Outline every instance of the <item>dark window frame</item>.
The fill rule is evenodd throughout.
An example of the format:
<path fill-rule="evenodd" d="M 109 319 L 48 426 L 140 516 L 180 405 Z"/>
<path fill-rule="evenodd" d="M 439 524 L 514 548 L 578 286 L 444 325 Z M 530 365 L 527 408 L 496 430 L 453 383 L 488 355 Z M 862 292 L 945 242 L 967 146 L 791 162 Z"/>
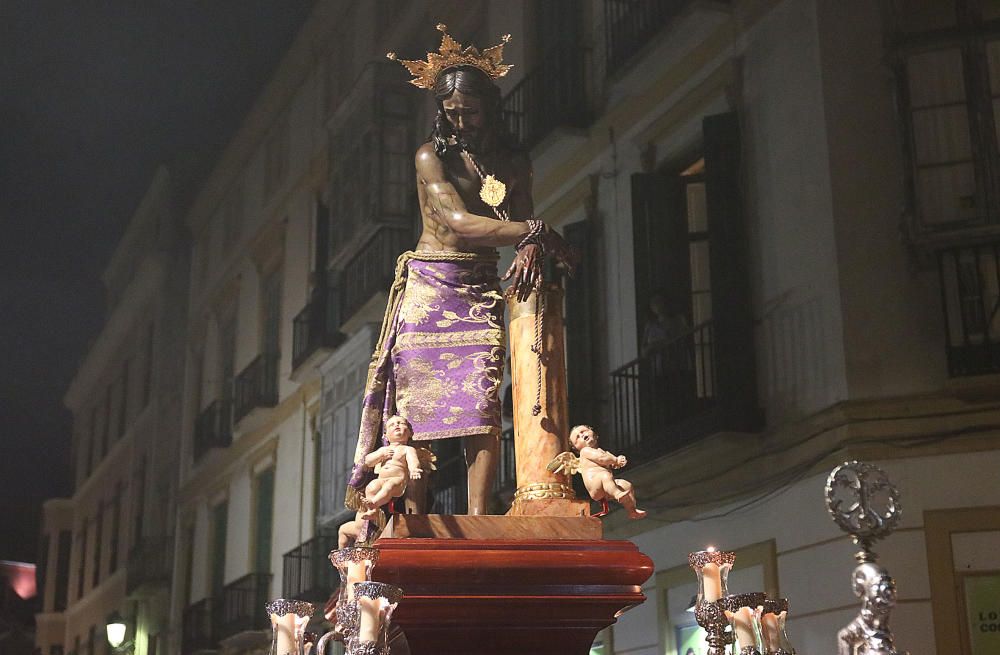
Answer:
<path fill-rule="evenodd" d="M 986 21 L 981 18 L 982 0 L 950 0 L 957 9 L 955 26 L 940 29 L 906 32 L 901 25 L 901 13 L 893 0 L 883 0 L 883 14 L 886 18 L 889 53 L 896 79 L 897 107 L 902 127 L 906 168 L 907 236 L 917 247 L 932 246 L 942 240 L 950 243 L 966 234 L 971 237 L 985 230 L 991 234 L 1000 234 L 1000 143 L 995 125 L 1000 119 L 1000 113 L 994 112 L 986 49 L 986 40 L 1000 40 L 1000 18 Z M 906 64 L 910 56 L 960 48 L 962 61 L 966 111 L 975 184 L 974 206 L 983 206 L 982 217 L 937 224 L 932 217 L 925 217 L 917 193 L 918 166 L 916 151 L 917 138 L 913 114 L 928 107 L 913 107 Z"/>

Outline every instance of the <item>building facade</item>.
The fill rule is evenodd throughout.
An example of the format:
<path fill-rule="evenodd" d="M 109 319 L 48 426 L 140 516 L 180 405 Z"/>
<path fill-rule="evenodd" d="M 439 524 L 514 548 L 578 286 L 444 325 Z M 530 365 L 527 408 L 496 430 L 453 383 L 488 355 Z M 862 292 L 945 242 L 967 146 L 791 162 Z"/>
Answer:
<path fill-rule="evenodd" d="M 325 558 L 346 515 L 341 501 L 355 441 L 362 388 L 397 255 L 415 244 L 418 217 L 411 156 L 430 130 L 435 107 L 383 53 L 416 57 L 438 46 L 438 21 L 463 43 L 489 44 L 512 32 L 505 56 L 516 67 L 501 81 L 506 126 L 532 152 L 535 213 L 584 250 L 584 266 L 566 285 L 566 340 L 571 422 L 595 424 L 606 448 L 630 457 L 628 473 L 650 518 L 632 523 L 616 512 L 605 520 L 606 537 L 633 539 L 656 563 L 643 603 L 601 634 L 595 653 L 684 655 L 695 629 L 688 607 L 695 583 L 686 555 L 709 544 L 738 551 L 732 591 L 763 590 L 791 598 L 790 634 L 802 652 L 835 650 L 835 634 L 858 610 L 850 585 L 852 546 L 827 517 L 821 496 L 825 474 L 844 459 L 860 458 L 883 467 L 903 491 L 904 521 L 878 549 L 900 587 L 894 625 L 900 644 L 915 655 L 979 648 L 967 611 L 979 588 L 1000 576 L 1000 490 L 988 481 L 1000 462 L 997 344 L 1000 129 L 1000 12 L 983 0 L 750 0 L 499 0 L 320 2 L 182 218 L 191 237 L 190 286 L 179 302 L 170 358 L 184 373 L 174 402 L 176 423 L 158 444 L 176 455 L 154 465 L 175 467 L 176 494 L 134 490 L 144 451 L 137 436 L 113 442 L 120 403 L 118 387 L 138 390 L 137 372 L 121 382 L 128 331 L 112 318 L 66 397 L 76 421 L 77 493 L 46 508 L 50 572 L 68 557 L 66 590 L 48 578 L 38 643 L 83 652 L 101 613 L 137 597 L 155 611 L 161 652 L 246 652 L 265 648 L 263 602 L 278 595 L 324 602 L 336 582 Z M 92 534 L 118 530 L 133 544 L 135 511 L 114 519 L 118 472 L 125 506 L 149 495 L 142 534 L 170 537 L 170 590 L 136 596 Z M 463 465 L 447 443 L 439 453 L 432 511 L 461 511 Z M 497 485 L 498 498 L 509 497 L 513 482 L 508 434 Z"/>
<path fill-rule="evenodd" d="M 130 627 L 127 637 L 137 654 L 163 652 L 169 630 L 168 602 L 173 559 L 173 518 L 176 512 L 180 403 L 184 368 L 175 355 L 183 350 L 190 246 L 180 219 L 184 193 L 183 181 L 162 167 L 156 174 L 103 275 L 108 301 L 107 321 L 79 367 L 64 400 L 73 415 L 73 467 L 76 482 L 72 498 L 49 500 L 44 508 L 41 560 L 45 563 L 42 612 L 38 616 L 37 646 L 43 654 L 65 653 L 92 654 L 109 652 L 105 631 L 109 616 L 116 612 L 125 617 Z"/>

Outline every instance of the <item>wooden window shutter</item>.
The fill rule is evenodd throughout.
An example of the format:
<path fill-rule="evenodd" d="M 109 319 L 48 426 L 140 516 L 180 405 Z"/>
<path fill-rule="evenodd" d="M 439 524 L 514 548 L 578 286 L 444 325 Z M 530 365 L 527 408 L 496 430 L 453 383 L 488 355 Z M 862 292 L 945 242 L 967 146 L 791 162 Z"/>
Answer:
<path fill-rule="evenodd" d="M 274 469 L 270 468 L 257 475 L 256 494 L 255 551 L 255 573 L 270 573 L 270 568 L 274 497 Z"/>
<path fill-rule="evenodd" d="M 213 507 L 212 546 L 211 593 L 212 597 L 219 597 L 225 583 L 225 573 L 228 513 L 228 502 L 224 501 Z"/>

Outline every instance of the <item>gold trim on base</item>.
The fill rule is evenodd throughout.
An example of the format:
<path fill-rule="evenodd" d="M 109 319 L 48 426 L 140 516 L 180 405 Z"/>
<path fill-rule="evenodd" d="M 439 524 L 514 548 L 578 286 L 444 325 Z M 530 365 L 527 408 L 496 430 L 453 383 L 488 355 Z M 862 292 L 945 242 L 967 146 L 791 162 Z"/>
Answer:
<path fill-rule="evenodd" d="M 533 483 L 518 488 L 514 495 L 513 504 L 531 500 L 558 499 L 569 499 L 571 500 L 576 498 L 574 490 L 570 486 L 560 483 Z"/>

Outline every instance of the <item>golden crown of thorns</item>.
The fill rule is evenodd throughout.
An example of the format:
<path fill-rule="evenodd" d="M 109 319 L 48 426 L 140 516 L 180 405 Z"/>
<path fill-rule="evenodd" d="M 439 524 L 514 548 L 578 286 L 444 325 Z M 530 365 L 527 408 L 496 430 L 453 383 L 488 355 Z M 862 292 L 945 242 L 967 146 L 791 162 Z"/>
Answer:
<path fill-rule="evenodd" d="M 407 68 L 414 77 L 410 83 L 420 88 L 429 89 L 433 87 L 438 76 L 445 70 L 461 66 L 468 66 L 478 69 L 494 80 L 506 75 L 513 66 L 502 64 L 503 48 L 512 39 L 509 34 L 503 35 L 501 43 L 481 51 L 471 45 L 464 47 L 448 34 L 446 25 L 439 23 L 436 27 L 443 35 L 438 52 L 427 52 L 427 60 L 399 60 L 395 52 L 388 52 L 386 56 L 393 61 L 397 61 Z"/>

